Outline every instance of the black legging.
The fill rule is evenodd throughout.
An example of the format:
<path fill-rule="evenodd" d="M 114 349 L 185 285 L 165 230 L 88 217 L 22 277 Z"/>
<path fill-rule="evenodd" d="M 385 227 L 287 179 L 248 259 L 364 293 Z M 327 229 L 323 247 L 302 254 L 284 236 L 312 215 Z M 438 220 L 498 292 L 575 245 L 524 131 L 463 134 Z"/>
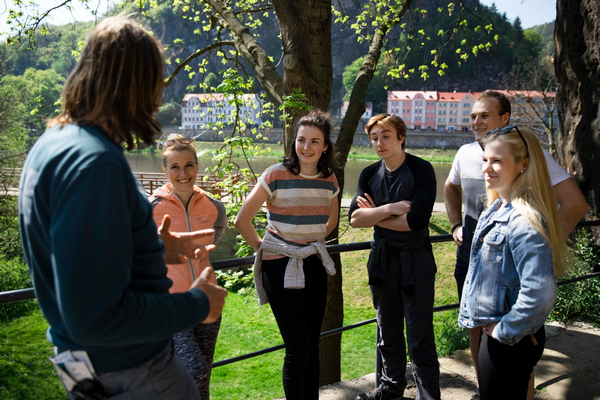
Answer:
<path fill-rule="evenodd" d="M 318 400 L 319 376 L 320 369 L 319 356 L 319 345 L 320 331 L 325 309 L 327 293 L 327 274 L 320 259 L 315 255 L 304 259 L 305 289 L 287 289 L 283 287 L 285 270 L 289 257 L 273 260 L 263 260 L 263 280 L 269 301 L 281 333 L 286 348 L 286 352 L 282 374 L 284 391 L 287 400 Z"/>
<path fill-rule="evenodd" d="M 517 400 L 526 399 L 531 372 L 541 357 L 545 346 L 545 330 L 543 325 L 534 335 L 537 345 L 529 334 L 512 346 L 504 344 L 483 333 L 481 337 L 478 362 L 478 376 L 482 400 Z"/>

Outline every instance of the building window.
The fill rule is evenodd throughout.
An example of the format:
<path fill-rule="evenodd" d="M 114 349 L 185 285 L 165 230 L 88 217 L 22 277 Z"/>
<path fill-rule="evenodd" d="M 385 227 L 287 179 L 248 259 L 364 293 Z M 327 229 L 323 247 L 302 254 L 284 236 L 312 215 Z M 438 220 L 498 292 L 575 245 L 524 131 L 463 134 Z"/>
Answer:
<path fill-rule="evenodd" d="M 470 107 L 470 103 L 463 103 L 463 107 L 468 107 L 466 108 Z"/>

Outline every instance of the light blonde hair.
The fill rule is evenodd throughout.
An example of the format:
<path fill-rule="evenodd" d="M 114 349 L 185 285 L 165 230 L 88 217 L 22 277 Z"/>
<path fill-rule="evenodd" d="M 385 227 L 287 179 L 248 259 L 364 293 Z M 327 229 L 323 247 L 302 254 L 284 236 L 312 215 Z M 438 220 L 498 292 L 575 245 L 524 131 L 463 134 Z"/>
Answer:
<path fill-rule="evenodd" d="M 48 121 L 48 127 L 70 123 L 81 125 L 105 125 L 109 130 L 109 134 L 118 141 L 126 143 L 130 150 L 139 139 L 149 145 L 154 144 L 154 137 L 159 137 L 161 125 L 153 118 L 153 114 L 160 106 L 163 87 L 163 54 L 160 42 L 134 21 L 121 16 L 103 19 L 91 33 L 81 54 L 81 58 L 65 83 L 61 97 L 63 108 L 59 116 Z"/>
<path fill-rule="evenodd" d="M 559 215 L 544 154 L 536 136 L 530 129 L 518 127 L 523 136 L 523 140 L 515 128 L 507 133 L 495 133 L 481 140 L 483 146 L 493 141 L 498 141 L 509 146 L 511 154 L 517 163 L 529 159 L 529 164 L 523 173 L 519 174 L 512 185 L 511 198 L 511 204 L 546 241 L 552 252 L 554 274 L 557 278 L 563 275 L 565 266 L 564 261 L 566 254 L 565 235 Z M 487 196 L 488 207 L 500 196 L 497 191 L 487 189 Z M 528 145 L 525 146 L 524 139 Z"/>
<path fill-rule="evenodd" d="M 166 164 L 169 154 L 175 151 L 179 152 L 183 151 L 187 151 L 191 152 L 194 156 L 195 161 L 196 165 L 198 164 L 197 153 L 195 146 L 193 142 L 189 144 L 185 144 L 175 141 L 173 145 L 168 147 L 161 151 L 162 166 L 166 168 L 167 164 Z M 177 134 L 170 134 L 166 140 L 175 140 L 184 138 L 184 136 Z"/>

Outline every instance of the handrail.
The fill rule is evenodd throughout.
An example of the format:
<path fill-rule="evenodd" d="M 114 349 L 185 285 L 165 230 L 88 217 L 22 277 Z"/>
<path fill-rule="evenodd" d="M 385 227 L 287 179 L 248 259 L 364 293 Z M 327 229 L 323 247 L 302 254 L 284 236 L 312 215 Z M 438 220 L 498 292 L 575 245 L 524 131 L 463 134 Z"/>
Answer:
<path fill-rule="evenodd" d="M 35 293 L 33 288 L 29 288 L 4 292 L 0 292 L 0 304 L 31 299 L 35 299 Z M 214 368 L 251 358 L 285 348 L 284 343 L 276 346 L 271 347 L 239 356 L 219 361 L 213 363 L 212 367 Z M 255 256 L 249 256 L 241 258 L 221 260 L 212 262 L 214 270 L 221 270 L 253 264 Z M 370 249 L 370 242 L 356 242 L 358 243 L 327 245 L 328 253 L 339 253 Z M 376 318 L 368 320 L 334 329 L 320 334 L 320 338 L 331 336 L 353 329 L 376 322 Z M 597 277 L 600 277 L 600 271 L 590 274 L 560 281 L 557 282 L 557 287 L 563 285 Z M 439 243 L 453 240 L 452 234 L 444 234 L 442 235 L 435 235 L 430 237 L 431 243 Z M 459 308 L 459 303 L 445 305 L 434 307 L 432 312 L 439 312 Z M 581 227 L 600 226 L 600 220 L 580 222 L 576 227 Z"/>
<path fill-rule="evenodd" d="M 36 298 L 33 288 L 28 288 L 4 292 L 0 292 L 0 304 L 5 303 L 28 300 Z M 225 270 L 237 267 L 249 265 L 254 263 L 255 256 L 248 256 L 246 257 L 238 258 L 215 261 L 211 263 L 215 271 L 216 270 Z M 370 242 L 357 242 L 355 243 L 330 245 L 326 246 L 328 251 L 330 254 L 364 250 L 370 250 Z M 453 240 L 450 234 L 430 236 L 431 243 L 438 243 Z M 592 221 L 600 225 L 600 220 L 598 221 Z M 595 225 L 587 225 L 591 226 Z"/>
<path fill-rule="evenodd" d="M 213 363 L 213 368 L 229 364 L 258 356 L 282 349 L 286 346 L 283 344 L 263 349 L 258 351 L 227 359 L 219 361 Z M 320 338 L 328 337 L 349 330 L 353 329 L 376 322 L 376 318 L 375 318 L 327 331 L 320 334 Z M 557 286 L 558 286 L 596 277 L 600 277 L 600 272 L 599 272 L 577 277 L 572 279 L 564 280 L 557 282 Z M 433 307 L 433 312 L 440 312 L 459 308 L 460 304 L 458 303 L 451 304 Z"/>

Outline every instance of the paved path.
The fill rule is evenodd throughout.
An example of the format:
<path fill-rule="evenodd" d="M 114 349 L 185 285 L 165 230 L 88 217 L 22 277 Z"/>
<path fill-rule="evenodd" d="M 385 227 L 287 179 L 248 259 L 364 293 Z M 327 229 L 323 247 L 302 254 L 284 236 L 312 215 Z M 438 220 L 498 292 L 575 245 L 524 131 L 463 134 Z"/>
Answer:
<path fill-rule="evenodd" d="M 544 355 L 536 367 L 536 383 L 535 400 L 600 400 L 600 329 L 582 323 L 572 324 L 551 323 L 546 326 L 547 340 Z M 475 391 L 475 377 L 469 349 L 455 352 L 452 356 L 440 358 L 442 400 L 469 400 Z M 352 380 L 320 388 L 319 400 L 352 400 L 360 393 L 373 389 L 375 385 L 375 375 L 371 374 Z M 404 399 L 416 399 L 416 390 L 409 367 L 407 374 L 409 382 Z"/>

